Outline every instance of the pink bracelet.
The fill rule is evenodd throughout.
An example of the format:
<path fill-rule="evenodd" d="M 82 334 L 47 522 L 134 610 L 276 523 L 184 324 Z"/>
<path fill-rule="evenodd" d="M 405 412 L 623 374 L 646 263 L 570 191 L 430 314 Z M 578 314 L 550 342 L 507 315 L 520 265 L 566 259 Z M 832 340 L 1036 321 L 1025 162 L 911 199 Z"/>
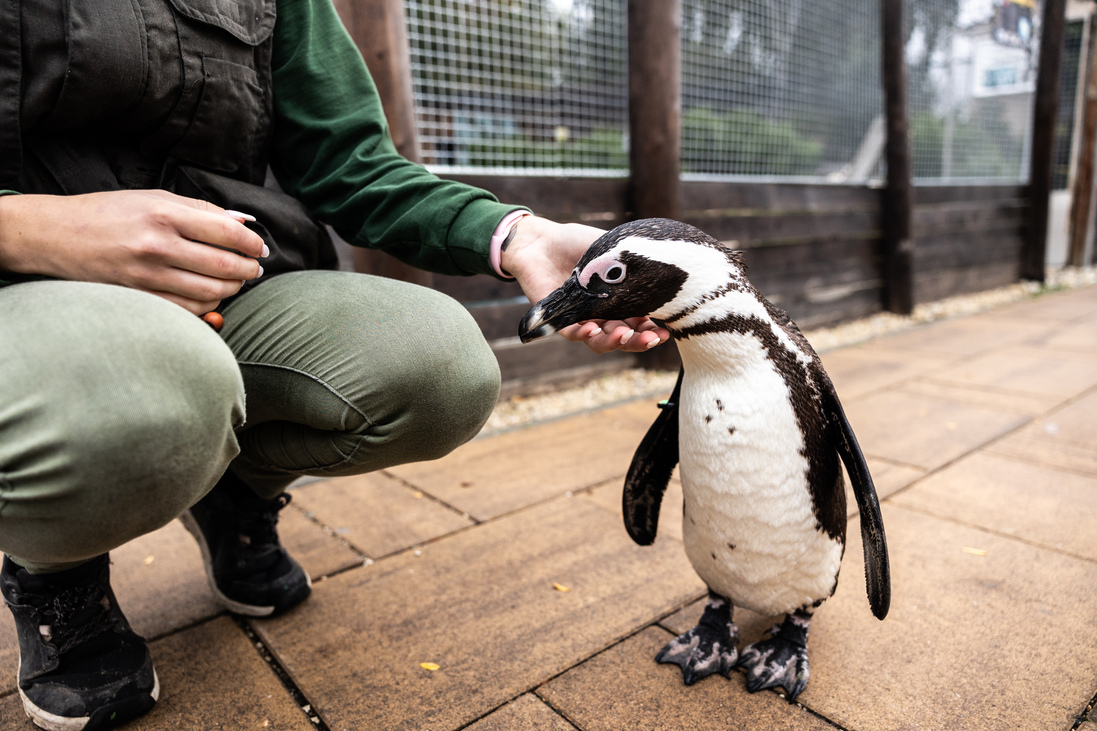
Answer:
<path fill-rule="evenodd" d="M 499 276 L 510 279 L 515 278 L 501 268 L 501 256 L 504 244 L 515 225 L 524 217 L 533 215 L 529 210 L 516 210 L 509 213 L 500 221 L 490 241 L 489 256 L 489 262 L 494 270 Z"/>

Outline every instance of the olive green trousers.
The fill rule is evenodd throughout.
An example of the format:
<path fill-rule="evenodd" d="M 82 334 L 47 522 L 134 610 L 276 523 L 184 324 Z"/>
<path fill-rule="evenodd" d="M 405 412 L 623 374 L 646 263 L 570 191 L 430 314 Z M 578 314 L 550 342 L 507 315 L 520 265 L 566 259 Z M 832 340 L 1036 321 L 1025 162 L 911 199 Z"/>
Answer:
<path fill-rule="evenodd" d="M 366 275 L 329 271 L 283 274 L 238 296 L 223 310 L 225 325 L 219 334 L 187 311 L 156 296 L 116 286 L 62 281 L 29 282 L 0 288 L 0 550 L 34 572 L 54 571 L 75 565 L 167 524 L 209 491 L 227 468 L 263 497 L 273 497 L 298 477 L 360 474 L 402 463 L 438 458 L 475 436 L 494 407 L 499 393 L 499 368 L 478 327 L 463 306 L 431 289 Z"/>

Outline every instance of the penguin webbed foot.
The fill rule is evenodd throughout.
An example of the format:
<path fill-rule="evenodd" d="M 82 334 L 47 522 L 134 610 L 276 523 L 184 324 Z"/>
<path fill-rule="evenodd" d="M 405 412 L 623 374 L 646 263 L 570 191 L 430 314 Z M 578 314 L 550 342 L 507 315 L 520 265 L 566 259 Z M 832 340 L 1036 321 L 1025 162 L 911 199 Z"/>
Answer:
<path fill-rule="evenodd" d="M 718 672 L 728 678 L 738 659 L 738 629 L 731 620 L 731 606 L 728 600 L 710 593 L 702 618 L 696 626 L 667 643 L 654 659 L 659 663 L 677 664 L 681 668 L 685 685 L 690 685 L 704 677 Z"/>
<path fill-rule="evenodd" d="M 769 636 L 744 648 L 740 654 L 738 665 L 746 670 L 746 689 L 752 693 L 771 688 L 782 688 L 791 704 L 806 687 L 809 679 L 809 668 L 806 641 L 810 615 L 800 612 L 786 616 L 785 622 L 770 629 Z"/>

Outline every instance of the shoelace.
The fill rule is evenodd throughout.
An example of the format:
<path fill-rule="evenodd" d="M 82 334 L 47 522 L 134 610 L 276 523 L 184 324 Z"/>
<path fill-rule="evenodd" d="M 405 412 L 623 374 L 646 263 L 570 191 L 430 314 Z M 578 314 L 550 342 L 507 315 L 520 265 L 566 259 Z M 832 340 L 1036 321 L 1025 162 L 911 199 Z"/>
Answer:
<path fill-rule="evenodd" d="M 249 575 L 258 576 L 275 566 L 282 559 L 282 552 L 276 529 L 280 511 L 290 503 L 292 497 L 287 493 L 283 493 L 272 501 L 257 501 L 253 503 L 234 504 L 232 509 L 237 521 L 238 535 L 240 546 L 246 549 L 238 557 L 237 563 L 240 568 L 247 568 Z"/>
<path fill-rule="evenodd" d="M 234 505 L 233 509 L 238 521 L 239 531 L 242 536 L 248 538 L 247 543 L 257 548 L 261 546 L 278 543 L 278 538 L 276 528 L 280 511 L 290 503 L 292 497 L 287 493 L 283 493 L 272 501 L 263 501 L 261 505 L 257 502 L 251 505 L 241 504 Z"/>
<path fill-rule="evenodd" d="M 39 617 L 39 631 L 45 640 L 55 646 L 60 654 L 64 654 L 77 647 L 111 630 L 113 625 L 110 615 L 111 603 L 109 598 L 97 583 L 63 590 L 51 598 L 35 595 L 24 597 L 31 600 L 30 604 L 37 606 Z"/>

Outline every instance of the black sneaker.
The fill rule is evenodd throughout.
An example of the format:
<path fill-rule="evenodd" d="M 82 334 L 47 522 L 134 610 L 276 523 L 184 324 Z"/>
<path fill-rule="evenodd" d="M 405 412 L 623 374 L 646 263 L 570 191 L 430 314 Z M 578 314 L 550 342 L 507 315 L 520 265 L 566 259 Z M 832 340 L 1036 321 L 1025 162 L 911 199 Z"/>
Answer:
<path fill-rule="evenodd" d="M 32 575 L 5 556 L 0 574 L 0 590 L 15 619 L 20 652 L 18 683 L 24 710 L 37 726 L 54 731 L 88 731 L 111 728 L 150 711 L 159 696 L 159 685 L 146 641 L 133 632 L 117 603 L 109 582 L 109 556 L 104 554 L 82 565 L 59 573 Z"/>
<path fill-rule="evenodd" d="M 267 616 L 285 611 L 306 599 L 311 591 L 311 578 L 280 544 L 276 529 L 279 511 L 291 502 L 287 492 L 271 500 L 258 498 L 245 486 L 224 480 L 179 518 L 199 544 L 212 592 L 230 612 L 251 616 Z"/>

